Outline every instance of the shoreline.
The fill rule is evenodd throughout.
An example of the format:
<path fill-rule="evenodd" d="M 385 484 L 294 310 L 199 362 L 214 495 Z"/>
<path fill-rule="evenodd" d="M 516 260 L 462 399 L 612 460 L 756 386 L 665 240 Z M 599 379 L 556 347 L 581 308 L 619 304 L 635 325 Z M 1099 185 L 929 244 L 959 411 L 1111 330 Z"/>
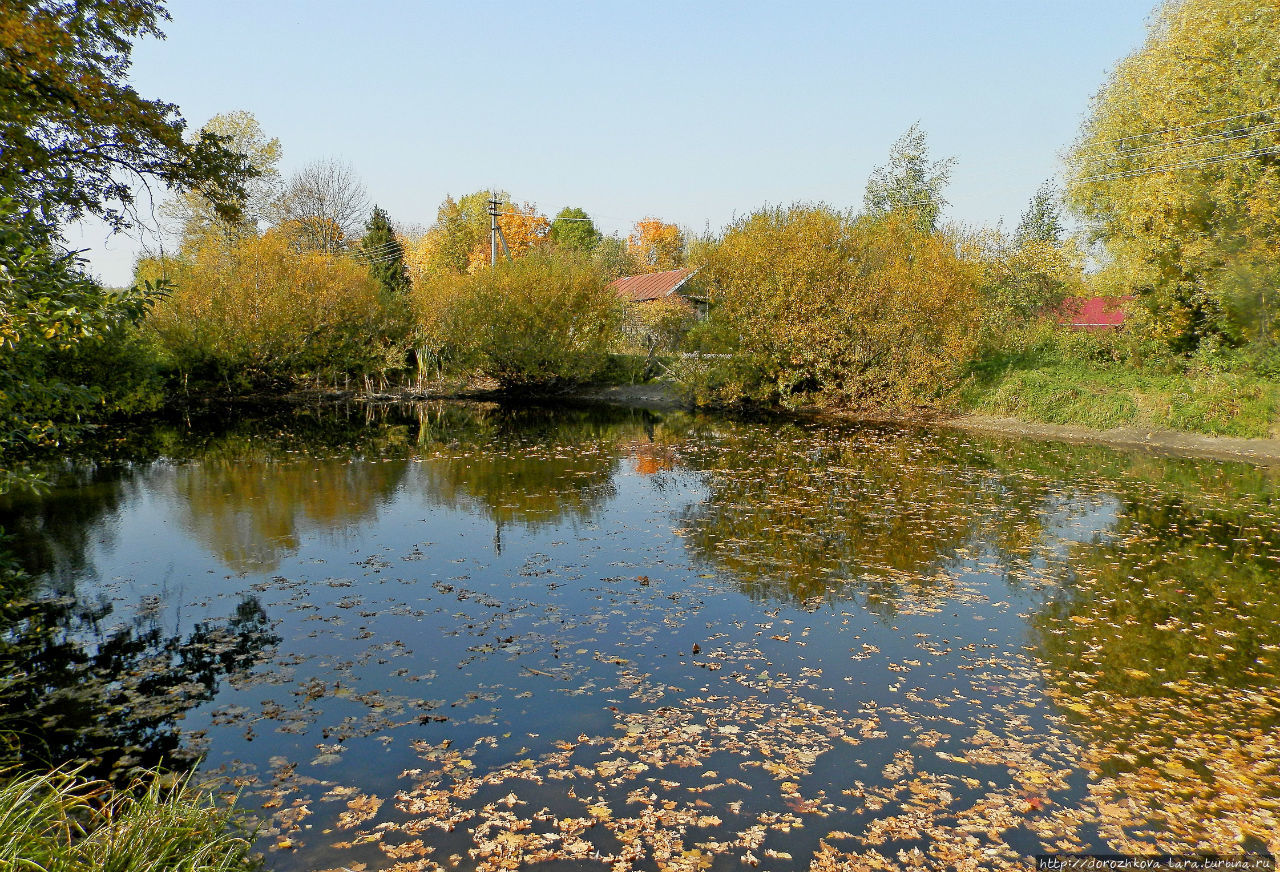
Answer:
<path fill-rule="evenodd" d="M 971 413 L 921 418 L 882 416 L 861 416 L 837 410 L 808 410 L 777 413 L 817 420 L 875 423 L 932 428 L 946 428 L 1006 437 L 1101 445 L 1120 449 L 1139 450 L 1165 456 L 1242 461 L 1264 466 L 1280 466 L 1280 438 L 1246 438 L 1137 427 L 1124 427 L 1101 430 L 1079 425 L 1045 423 Z M 666 383 L 585 386 L 559 393 L 521 397 L 520 401 L 536 403 L 600 403 L 660 412 L 695 411 Z M 327 394 L 327 398 L 376 403 L 434 400 L 511 401 L 515 399 L 487 386 L 458 384 L 439 391 L 403 391 L 362 395 L 353 393 Z"/>
<path fill-rule="evenodd" d="M 1051 424 L 975 414 L 966 414 L 951 418 L 941 418 L 931 422 L 930 426 L 940 426 L 967 431 L 1021 438 L 1103 445 L 1117 448 L 1138 449 L 1161 455 L 1244 461 L 1260 465 L 1280 465 L 1280 438 L 1249 438 L 1207 435 L 1192 432 L 1130 427 L 1101 430 L 1077 425 Z"/>
<path fill-rule="evenodd" d="M 1053 424 L 977 414 L 919 419 L 853 416 L 834 411 L 815 411 L 804 415 L 815 420 L 861 421 L 933 428 L 940 427 L 1007 437 L 1101 445 L 1122 449 L 1136 449 L 1161 455 L 1250 462 L 1259 465 L 1280 466 L 1280 438 L 1245 438 L 1136 427 L 1126 427 L 1101 430 L 1079 425 Z M 626 385 L 586 389 L 565 397 L 581 401 L 600 402 L 666 411 L 688 408 L 667 385 L 657 383 L 644 385 Z"/>

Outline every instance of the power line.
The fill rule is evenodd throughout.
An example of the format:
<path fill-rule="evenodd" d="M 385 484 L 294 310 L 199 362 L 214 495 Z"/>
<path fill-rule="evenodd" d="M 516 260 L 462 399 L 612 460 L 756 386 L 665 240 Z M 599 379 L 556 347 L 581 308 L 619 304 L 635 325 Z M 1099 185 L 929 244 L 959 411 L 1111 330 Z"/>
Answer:
<path fill-rule="evenodd" d="M 1251 150 L 1235 152 L 1229 154 L 1172 164 L 1099 174 L 1082 178 L 1081 182 L 1104 181 L 1131 178 L 1179 169 L 1187 169 L 1263 156 L 1280 154 L 1280 145 Z"/>
<path fill-rule="evenodd" d="M 383 256 L 375 258 L 364 258 L 351 253 L 347 253 L 350 258 L 358 263 L 369 265 L 374 265 L 393 262 L 399 260 L 403 261 L 403 258 L 393 254 Z"/>
<path fill-rule="evenodd" d="M 404 252 L 395 248 L 386 248 L 382 251 L 361 251 L 360 248 L 352 248 L 351 253 L 351 257 L 382 257 L 386 255 L 395 256 L 402 255 Z"/>
<path fill-rule="evenodd" d="M 1280 104 L 1268 108 L 1219 118 L 1177 127 L 1159 129 L 1154 131 L 1117 138 L 1098 141 L 1099 145 L 1122 142 L 1202 127 L 1218 123 L 1265 114 L 1280 110 Z"/>
<path fill-rule="evenodd" d="M 549 223 L 553 223 L 561 221 L 579 221 L 594 222 L 594 219 L 589 217 L 585 218 L 580 218 L 558 217 L 553 219 L 537 213 L 526 213 L 514 211 L 512 212 L 498 212 L 499 215 L 517 216 L 531 218 L 540 218 Z"/>
<path fill-rule="evenodd" d="M 403 253 L 395 250 L 388 250 L 373 252 L 365 252 L 358 249 L 351 249 L 349 252 L 352 257 L 369 259 L 378 258 L 386 256 L 402 256 Z"/>
<path fill-rule="evenodd" d="M 1280 122 L 1267 122 L 1269 123 L 1216 132 L 1137 149 L 1122 149 L 1088 159 L 1087 163 L 1099 163 L 1124 159 L 1140 155 L 1180 150 L 1210 143 L 1233 141 L 1274 131 L 1280 130 Z"/>

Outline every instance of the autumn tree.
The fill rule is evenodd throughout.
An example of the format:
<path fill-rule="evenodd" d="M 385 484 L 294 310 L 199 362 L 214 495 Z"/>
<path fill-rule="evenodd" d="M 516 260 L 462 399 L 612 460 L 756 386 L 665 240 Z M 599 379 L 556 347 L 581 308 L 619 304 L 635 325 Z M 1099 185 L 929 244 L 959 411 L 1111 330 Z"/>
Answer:
<path fill-rule="evenodd" d="M 655 217 L 647 217 L 635 223 L 632 234 L 627 239 L 628 247 L 634 260 L 644 272 L 657 272 L 675 269 L 683 266 L 685 242 L 684 234 L 677 225 L 664 222 Z"/>
<path fill-rule="evenodd" d="M 989 342 L 998 346 L 1007 339 L 1010 331 L 1057 312 L 1066 298 L 1084 294 L 1084 254 L 1075 239 L 1065 238 L 1059 211 L 1059 198 L 1051 183 L 1047 182 L 1039 187 L 1023 213 L 1013 234 L 1009 235 L 998 229 L 981 231 L 965 241 L 965 246 L 975 262 L 981 265 L 984 300 L 982 310 Z"/>
<path fill-rule="evenodd" d="M 410 256 L 412 272 L 416 280 L 436 275 L 472 273 L 489 265 L 492 258 L 490 235 L 491 220 L 489 205 L 491 198 L 497 196 L 499 212 L 498 222 L 507 246 L 506 252 L 500 249 L 500 256 L 519 257 L 541 244 L 549 235 L 552 223 L 531 203 L 518 204 L 504 191 L 493 192 L 480 190 L 456 199 L 448 196 L 438 209 L 436 221 L 416 243 Z"/>
<path fill-rule="evenodd" d="M 332 159 L 326 159 L 312 163 L 291 178 L 284 188 L 275 210 L 277 221 L 286 229 L 299 247 L 332 253 L 343 250 L 356 238 L 368 209 L 368 202 L 364 187 L 351 165 Z"/>
<path fill-rule="evenodd" d="M 588 214 L 580 207 L 566 207 L 557 214 L 550 227 L 549 238 L 551 242 L 559 246 L 581 251 L 590 251 L 600 242 L 602 235 Z"/>
<path fill-rule="evenodd" d="M 168 366 L 186 381 L 232 393 L 330 378 L 338 375 L 380 373 L 403 360 L 396 341 L 397 325 L 389 323 L 381 289 L 364 265 L 349 257 L 316 250 L 298 251 L 287 234 L 272 229 L 260 237 L 247 237 L 232 244 L 206 245 L 190 255 L 173 259 L 168 265 L 174 291 L 158 302 L 146 321 Z"/>
<path fill-rule="evenodd" d="M 91 213 L 117 228 L 128 226 L 135 202 L 134 183 L 150 178 L 179 191 L 198 189 L 207 192 L 216 212 L 226 220 L 236 220 L 253 168 L 218 135 L 207 131 L 188 141 L 183 135 L 186 125 L 175 105 L 143 98 L 126 81 L 135 39 L 158 35 L 167 14 L 160 0 L 18 0 L 0 4 L 0 269 L 5 286 L 0 294 L 0 455 L 0 490 L 23 477 L 13 455 L 34 445 L 62 443 L 73 434 L 76 424 L 110 409 L 107 399 L 117 388 L 89 377 L 80 364 L 130 329 L 155 296 L 147 289 L 119 294 L 106 291 L 84 273 L 82 262 L 54 248 L 58 225 Z M 124 370 L 100 368 L 99 376 L 124 382 Z"/>
<path fill-rule="evenodd" d="M 410 283 L 403 246 L 394 229 L 386 212 L 375 204 L 358 249 L 360 259 L 367 263 L 371 274 L 387 294 L 393 296 L 401 296 L 408 290 Z"/>
<path fill-rule="evenodd" d="M 1092 111 L 1069 157 L 1069 202 L 1080 212 L 1151 313 L 1152 333 L 1176 350 L 1188 351 L 1202 344 L 1268 338 L 1276 328 L 1271 313 L 1280 271 L 1280 162 L 1276 155 L 1276 129 L 1280 122 L 1280 77 L 1276 74 L 1280 5 L 1254 0 L 1169 0 L 1153 14 L 1145 43 L 1117 66 L 1094 100 Z M 1233 297 L 1252 297 L 1255 318 L 1242 322 L 1230 318 Z"/>
<path fill-rule="evenodd" d="M 497 219 L 501 233 L 500 248 L 499 257 L 520 258 L 548 238 L 551 226 L 546 216 L 538 212 L 535 203 L 517 204 L 513 202 L 502 205 Z M 474 247 L 469 258 L 468 271 L 473 272 L 490 264 L 492 257 L 491 243 L 486 232 L 485 241 Z"/>
<path fill-rule="evenodd" d="M 638 274 L 647 270 L 643 268 L 625 240 L 616 235 L 610 235 L 600 239 L 591 252 L 591 259 L 597 270 L 606 280 L 610 281 L 619 278 Z"/>
<path fill-rule="evenodd" d="M 540 249 L 463 277 L 445 275 L 439 279 L 449 286 L 450 293 L 433 301 L 440 335 L 452 339 L 458 360 L 513 391 L 538 390 L 590 380 L 604 369 L 619 326 L 620 302 L 585 257 Z"/>
<path fill-rule="evenodd" d="M 995 229 L 984 231 L 969 241 L 967 246 L 981 269 L 984 300 L 982 312 L 990 341 L 998 345 L 1006 339 L 1011 328 L 1018 328 L 1046 316 L 1053 316 L 1067 298 L 1085 294 L 1084 255 L 1074 239 L 1061 240 L 1037 238 L 1037 233 L 1048 235 L 1051 224 L 1043 223 L 1030 226 L 1024 221 L 1011 237 Z"/>
<path fill-rule="evenodd" d="M 422 277 L 448 274 L 459 275 L 467 273 L 473 251 L 488 240 L 490 221 L 487 206 L 492 193 L 485 191 L 477 191 L 457 199 L 448 195 L 438 208 L 436 220 L 417 242 L 412 258 L 415 273 Z M 504 192 L 496 192 L 500 201 L 509 203 L 509 196 Z"/>
<path fill-rule="evenodd" d="M 873 170 L 868 180 L 864 197 L 864 210 L 870 217 L 882 217 L 894 211 L 910 214 L 917 227 L 925 232 L 934 230 L 942 210 L 947 204 L 942 193 L 949 181 L 954 158 L 930 161 L 926 133 L 914 123 L 891 147 L 888 163 Z"/>
<path fill-rule="evenodd" d="M 173 222 L 173 228 L 185 247 L 196 246 L 201 238 L 212 235 L 230 240 L 247 234 L 257 235 L 260 225 L 270 220 L 280 192 L 280 177 L 277 165 L 281 156 L 281 146 L 278 138 L 267 139 L 255 117 L 247 111 L 237 111 L 213 116 L 202 128 L 198 135 L 211 133 L 222 138 L 226 147 L 241 155 L 256 174 L 245 184 L 239 217 L 230 221 L 220 215 L 217 205 L 217 193 L 193 189 L 182 192 L 162 205 L 161 213 Z"/>
<path fill-rule="evenodd" d="M 146 176 L 178 190 L 197 188 L 209 191 L 223 214 L 233 218 L 244 195 L 243 184 L 253 173 L 245 160 L 212 131 L 188 140 L 183 137 L 186 124 L 175 105 L 142 97 L 126 81 L 134 41 L 145 36 L 161 37 L 160 24 L 169 18 L 161 0 L 80 0 L 74 4 L 48 0 L 19 0 L 0 5 L 0 162 L 0 198 L 10 198 L 19 215 L 30 216 L 45 227 L 71 221 L 88 212 L 117 227 L 126 225 L 134 202 L 133 182 Z"/>
<path fill-rule="evenodd" d="M 787 208 L 767 208 L 734 222 L 708 257 L 702 271 L 718 302 L 712 317 L 726 322 L 730 332 L 740 338 L 737 352 L 710 386 L 711 399 L 773 403 L 818 402 L 867 409 L 909 409 L 946 405 L 977 342 L 977 267 L 958 256 L 956 243 L 945 234 L 921 231 L 912 213 L 892 212 L 880 219 L 855 219 L 822 206 L 797 205 Z"/>

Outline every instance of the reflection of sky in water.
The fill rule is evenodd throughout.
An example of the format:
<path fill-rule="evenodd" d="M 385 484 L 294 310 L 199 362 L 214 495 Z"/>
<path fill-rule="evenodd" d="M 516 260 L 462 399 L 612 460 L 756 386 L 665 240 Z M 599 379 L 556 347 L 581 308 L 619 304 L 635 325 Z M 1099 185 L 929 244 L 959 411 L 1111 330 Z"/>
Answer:
<path fill-rule="evenodd" d="M 1075 849 L 1109 850 L 1122 843 L 1101 835 L 1079 747 L 1048 696 L 1028 621 L 1071 598 L 1059 585 L 1102 548 L 1130 548 L 1115 532 L 1143 496 L 1120 494 L 1131 471 L 1123 455 L 983 442 L 969 437 L 850 430 L 843 441 L 824 440 L 813 430 L 719 424 L 719 435 L 649 423 L 599 428 L 562 441 L 546 434 L 505 443 L 494 458 L 474 435 L 460 446 L 446 437 L 385 460 L 154 464 L 139 471 L 117 505 L 91 525 L 77 585 L 80 597 L 110 596 L 118 622 L 157 596 L 166 633 L 186 636 L 198 621 L 224 619 L 248 593 L 259 599 L 282 642 L 250 680 L 231 680 L 181 722 L 194 746 L 207 749 L 205 772 L 247 776 L 247 805 L 266 804 L 265 848 L 287 838 L 271 862 L 284 870 L 387 860 L 372 842 L 341 850 L 329 846 L 362 830 L 341 826 L 348 796 L 377 796 L 382 806 L 369 820 L 387 839 L 414 816 L 396 807 L 395 795 L 439 762 L 422 749 L 447 741 L 476 774 L 504 773 L 522 760 L 537 775 L 562 741 L 606 748 L 642 720 L 660 738 L 663 722 L 699 725 L 717 740 L 767 729 L 746 751 L 716 751 L 712 741 L 697 766 L 650 767 L 615 784 L 598 774 L 538 782 L 499 776 L 453 807 L 473 810 L 514 790 L 529 803 L 524 816 L 548 803 L 569 816 L 568 786 L 612 809 L 613 820 L 648 807 L 627 793 L 643 787 L 684 803 L 702 798 L 726 822 L 703 836 L 729 844 L 750 826 L 765 826 L 768 849 L 791 854 L 803 866 L 831 831 L 876 832 L 913 808 L 910 797 L 945 789 L 911 829 L 886 834 L 882 849 L 945 845 L 984 802 L 1018 819 L 978 839 L 989 866 L 1046 848 L 1053 828 Z M 451 831 L 428 829 L 438 860 L 476 848 L 466 833 L 483 815 Z M 819 751 L 794 773 L 775 757 L 787 743 Z M 1091 463 L 1104 470 L 1085 490 L 1063 485 Z M 807 823 L 800 829 L 767 817 L 790 809 Z M 1158 472 L 1176 482 L 1191 466 L 1172 462 Z M 446 787 L 458 777 L 447 765 L 435 778 Z M 1230 488 L 1211 509 L 1230 510 Z M 765 850 L 741 844 L 719 855 Z M 718 793 L 689 791 L 714 780 Z"/>
<path fill-rule="evenodd" d="M 1115 525 L 1122 508 L 1118 499 L 1105 493 L 1087 494 L 1074 493 L 1070 494 L 1055 494 L 1046 499 L 1043 511 L 1045 531 L 1047 536 L 1064 542 L 1087 543 L 1104 536 Z"/>

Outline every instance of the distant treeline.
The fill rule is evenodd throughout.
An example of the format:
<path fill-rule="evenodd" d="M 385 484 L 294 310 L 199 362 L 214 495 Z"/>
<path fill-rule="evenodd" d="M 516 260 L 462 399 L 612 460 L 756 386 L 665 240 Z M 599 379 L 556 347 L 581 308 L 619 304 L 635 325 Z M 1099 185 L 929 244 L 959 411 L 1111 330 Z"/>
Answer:
<path fill-rule="evenodd" d="M 695 234 L 652 216 L 639 221 L 627 238 L 603 235 L 583 209 L 568 206 L 552 217 L 502 191 L 446 198 L 429 228 L 402 227 L 369 201 L 353 168 L 330 159 L 283 180 L 277 169 L 282 147 L 246 112 L 223 114 L 189 135 L 174 112 L 146 103 L 99 129 L 47 102 L 34 84 L 4 102 L 4 151 L 15 158 L 0 176 L 5 306 L 0 311 L 0 448 L 15 466 L 25 451 L 64 443 L 87 420 L 155 408 L 176 397 L 486 378 L 512 391 L 553 390 L 573 383 L 666 374 L 698 402 L 717 405 L 816 406 L 898 414 L 972 407 L 1036 417 L 1076 408 L 1084 423 L 1100 423 L 1089 409 L 1110 408 L 1110 424 L 1167 404 L 1167 424 L 1227 432 L 1266 432 L 1274 417 L 1280 275 L 1280 155 L 1276 155 L 1280 8 L 1246 0 L 1180 0 L 1157 9 L 1145 44 L 1115 68 L 1066 160 L 1066 186 L 1042 185 L 1012 232 L 958 226 L 943 220 L 952 159 L 932 160 L 924 131 L 914 125 L 893 146 L 856 209 L 813 203 L 763 208 L 718 231 Z M 141 258 L 130 290 L 105 290 L 85 276 L 74 257 L 58 254 L 57 225 L 88 212 L 127 224 L 131 194 L 109 180 L 120 162 L 178 191 L 162 208 L 172 240 L 168 253 Z M 682 289 L 699 303 L 624 304 L 607 285 L 621 276 L 683 268 L 697 271 Z M 1127 299 L 1125 328 L 1084 334 L 1060 327 L 1065 299 Z M 1176 389 L 1135 403 L 1154 377 L 1199 380 L 1211 401 L 1200 418 L 1178 419 Z M 112 163 L 92 164 L 93 150 L 77 147 L 95 136 L 117 149 Z M 491 200 L 501 232 L 497 265 L 491 265 Z M 64 41 L 48 49 L 71 57 L 84 48 Z M 119 22 L 124 47 L 139 31 Z M 1142 381 L 1117 387 L 1116 371 Z"/>

